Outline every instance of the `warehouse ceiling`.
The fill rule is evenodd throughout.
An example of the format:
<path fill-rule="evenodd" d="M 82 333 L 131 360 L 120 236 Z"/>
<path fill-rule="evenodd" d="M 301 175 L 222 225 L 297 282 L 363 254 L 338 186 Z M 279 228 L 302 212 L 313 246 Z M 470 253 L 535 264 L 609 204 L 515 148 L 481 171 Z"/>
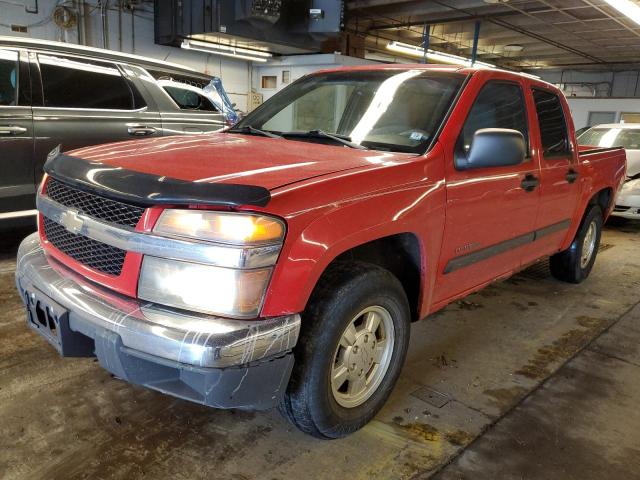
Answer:
<path fill-rule="evenodd" d="M 389 53 L 385 46 L 394 40 L 414 45 L 422 45 L 424 25 L 429 25 L 429 45 L 432 49 L 467 57 L 471 55 L 476 20 L 481 22 L 478 49 L 478 60 L 513 69 L 558 68 L 622 68 L 640 64 L 640 26 L 601 0 L 406 0 L 352 0 L 346 2 L 349 21 L 346 30 L 367 35 L 366 47 L 368 51 Z"/>

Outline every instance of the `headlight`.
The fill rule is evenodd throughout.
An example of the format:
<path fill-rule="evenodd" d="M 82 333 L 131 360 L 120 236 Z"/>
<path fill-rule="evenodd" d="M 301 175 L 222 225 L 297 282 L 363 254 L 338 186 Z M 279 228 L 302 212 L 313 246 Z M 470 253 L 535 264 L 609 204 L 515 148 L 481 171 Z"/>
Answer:
<path fill-rule="evenodd" d="M 143 260 L 138 289 L 138 298 L 152 302 L 203 313 L 235 317 L 256 317 L 259 313 L 271 272 L 271 268 L 251 270 L 239 270 L 146 256 Z"/>
<path fill-rule="evenodd" d="M 208 244 L 210 262 L 196 263 L 146 255 L 143 259 L 138 286 L 138 298 L 152 302 L 203 313 L 234 317 L 249 318 L 258 316 L 272 271 L 284 238 L 285 230 L 284 222 L 276 218 L 257 214 L 191 210 L 168 209 L 162 212 L 152 231 L 157 234 L 194 240 L 194 246 Z"/>
<path fill-rule="evenodd" d="M 234 244 L 239 245 L 250 245 L 274 243 L 282 241 L 285 231 L 283 222 L 273 217 L 251 214 L 190 210 L 167 209 L 162 213 L 154 228 L 154 232 L 170 235 L 192 238 L 200 240 Z"/>

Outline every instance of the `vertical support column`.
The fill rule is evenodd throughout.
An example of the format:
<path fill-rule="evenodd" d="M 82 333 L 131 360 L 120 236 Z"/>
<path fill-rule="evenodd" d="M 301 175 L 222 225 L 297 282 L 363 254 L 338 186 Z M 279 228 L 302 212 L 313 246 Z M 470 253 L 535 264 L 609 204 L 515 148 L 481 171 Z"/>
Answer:
<path fill-rule="evenodd" d="M 424 51 L 423 56 L 423 62 L 421 63 L 428 63 L 427 58 L 427 52 L 429 47 L 430 37 L 430 25 L 425 23 L 423 29 L 423 36 L 422 47 Z"/>
<path fill-rule="evenodd" d="M 478 19 L 475 23 L 474 35 L 472 51 L 471 60 L 471 66 L 474 66 L 475 63 L 477 58 L 477 53 L 478 45 L 480 30 L 481 23 Z"/>

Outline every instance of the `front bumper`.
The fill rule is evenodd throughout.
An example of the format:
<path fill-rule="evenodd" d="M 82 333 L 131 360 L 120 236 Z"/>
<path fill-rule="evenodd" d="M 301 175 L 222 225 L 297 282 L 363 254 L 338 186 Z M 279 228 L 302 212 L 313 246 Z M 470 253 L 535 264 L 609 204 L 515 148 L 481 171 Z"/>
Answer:
<path fill-rule="evenodd" d="M 612 212 L 611 211 L 611 216 L 619 217 L 634 220 L 640 220 L 640 207 L 636 207 L 616 206 Z"/>
<path fill-rule="evenodd" d="M 640 194 L 636 194 L 632 189 L 627 189 L 627 185 L 632 182 L 629 182 L 623 186 L 622 190 L 619 193 L 616 200 L 616 204 L 611 215 L 613 216 L 631 219 L 640 219 Z M 635 179 L 634 183 L 638 183 Z"/>
<path fill-rule="evenodd" d="M 176 396 L 215 407 L 265 409 L 277 404 L 285 390 L 293 364 L 292 349 L 297 341 L 300 325 L 300 315 L 295 315 L 251 321 L 228 319 L 184 312 L 125 297 L 92 284 L 46 256 L 40 245 L 37 234 L 31 234 L 19 247 L 16 274 L 17 287 L 30 313 L 27 320 L 29 325 L 44 336 L 65 356 L 83 356 L 95 354 L 103 367 L 122 379 Z M 60 324 L 54 336 L 50 335 L 46 323 L 35 318 L 38 307 L 45 317 L 48 311 Z"/>

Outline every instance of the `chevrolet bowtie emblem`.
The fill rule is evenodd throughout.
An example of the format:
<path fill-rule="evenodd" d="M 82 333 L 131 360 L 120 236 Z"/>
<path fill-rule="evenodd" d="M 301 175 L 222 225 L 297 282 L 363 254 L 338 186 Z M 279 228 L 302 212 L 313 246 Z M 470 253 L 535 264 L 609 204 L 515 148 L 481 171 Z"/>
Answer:
<path fill-rule="evenodd" d="M 67 231 L 76 235 L 80 233 L 84 225 L 83 219 L 79 216 L 79 212 L 74 210 L 69 210 L 62 213 L 61 218 L 61 224 L 65 227 Z"/>

